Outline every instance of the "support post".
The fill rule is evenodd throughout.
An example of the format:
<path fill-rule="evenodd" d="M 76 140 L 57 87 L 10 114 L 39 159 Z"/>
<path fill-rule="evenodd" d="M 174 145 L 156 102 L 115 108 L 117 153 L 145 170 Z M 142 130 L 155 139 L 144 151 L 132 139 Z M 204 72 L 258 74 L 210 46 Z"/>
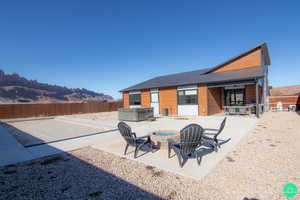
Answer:
<path fill-rule="evenodd" d="M 264 83 L 264 112 L 268 112 L 269 108 L 269 100 L 268 98 L 269 94 L 268 79 L 268 70 L 267 66 L 265 66 L 265 70 Z"/>
<path fill-rule="evenodd" d="M 260 117 L 259 112 L 259 93 L 258 95 L 259 91 L 258 84 L 258 80 L 256 80 L 256 115 L 258 119 Z"/>

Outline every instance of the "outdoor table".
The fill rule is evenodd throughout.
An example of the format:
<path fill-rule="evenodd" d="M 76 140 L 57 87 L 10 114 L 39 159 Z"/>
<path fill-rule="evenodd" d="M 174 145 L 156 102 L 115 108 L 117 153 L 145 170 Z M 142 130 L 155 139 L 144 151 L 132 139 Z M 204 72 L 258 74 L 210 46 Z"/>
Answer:
<path fill-rule="evenodd" d="M 158 131 L 152 132 L 150 135 L 151 141 L 154 146 L 160 149 L 168 149 L 168 141 L 171 140 L 175 142 L 179 142 L 180 140 L 180 135 L 178 131 L 172 130 L 160 130 Z"/>

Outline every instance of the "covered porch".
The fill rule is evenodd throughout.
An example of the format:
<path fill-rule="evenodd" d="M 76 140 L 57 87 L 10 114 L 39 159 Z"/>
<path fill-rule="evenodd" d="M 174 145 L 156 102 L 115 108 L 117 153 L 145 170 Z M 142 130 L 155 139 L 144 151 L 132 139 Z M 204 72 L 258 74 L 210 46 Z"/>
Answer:
<path fill-rule="evenodd" d="M 261 78 L 256 80 L 249 80 L 229 82 L 216 83 L 212 83 L 207 85 L 207 97 L 208 115 L 212 115 L 220 113 L 231 114 L 238 114 L 242 115 L 249 114 L 247 115 L 254 114 L 258 117 L 264 112 L 266 102 L 266 98 L 263 81 Z"/>

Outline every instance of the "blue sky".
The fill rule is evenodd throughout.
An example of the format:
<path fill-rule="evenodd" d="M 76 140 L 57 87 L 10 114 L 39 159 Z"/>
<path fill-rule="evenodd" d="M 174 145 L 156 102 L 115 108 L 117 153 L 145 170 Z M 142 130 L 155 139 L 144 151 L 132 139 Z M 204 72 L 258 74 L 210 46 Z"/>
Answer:
<path fill-rule="evenodd" d="M 27 78 L 49 83 L 72 87 L 86 88 L 111 95 L 116 98 L 121 97 L 118 90 L 156 76 L 199 69 L 214 66 L 242 52 L 263 42 L 268 43 L 272 65 L 270 67 L 270 85 L 277 86 L 300 84 L 300 11 L 300 1 L 237 1 L 223 0 L 213 1 L 139 0 L 83 1 L 71 0 L 35 1 L 11 1 L 0 1 L 0 68 L 8 73 L 16 72 Z"/>

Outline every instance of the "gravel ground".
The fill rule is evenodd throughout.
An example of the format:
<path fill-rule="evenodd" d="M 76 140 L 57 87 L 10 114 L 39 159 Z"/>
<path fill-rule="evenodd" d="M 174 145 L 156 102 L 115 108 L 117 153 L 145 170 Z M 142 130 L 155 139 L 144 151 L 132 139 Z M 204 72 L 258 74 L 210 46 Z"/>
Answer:
<path fill-rule="evenodd" d="M 72 116 L 70 117 L 79 118 L 92 120 L 101 121 L 118 121 L 118 112 L 116 111 L 112 111 L 114 112 L 103 112 L 95 113 L 79 114 L 71 115 Z M 70 115 L 66 115 L 67 117 L 70 116 Z"/>
<path fill-rule="evenodd" d="M 27 162 L 0 169 L 0 199 L 157 199 L 161 198 L 168 199 L 204 199 L 213 200 L 220 199 L 224 200 L 259 199 L 287 199 L 281 195 L 282 188 L 286 183 L 293 182 L 300 188 L 300 116 L 295 113 L 267 113 L 258 123 L 256 129 L 239 143 L 233 152 L 229 153 L 210 174 L 201 180 L 197 181 L 170 173 L 101 151 L 88 147 L 31 162 Z"/>

